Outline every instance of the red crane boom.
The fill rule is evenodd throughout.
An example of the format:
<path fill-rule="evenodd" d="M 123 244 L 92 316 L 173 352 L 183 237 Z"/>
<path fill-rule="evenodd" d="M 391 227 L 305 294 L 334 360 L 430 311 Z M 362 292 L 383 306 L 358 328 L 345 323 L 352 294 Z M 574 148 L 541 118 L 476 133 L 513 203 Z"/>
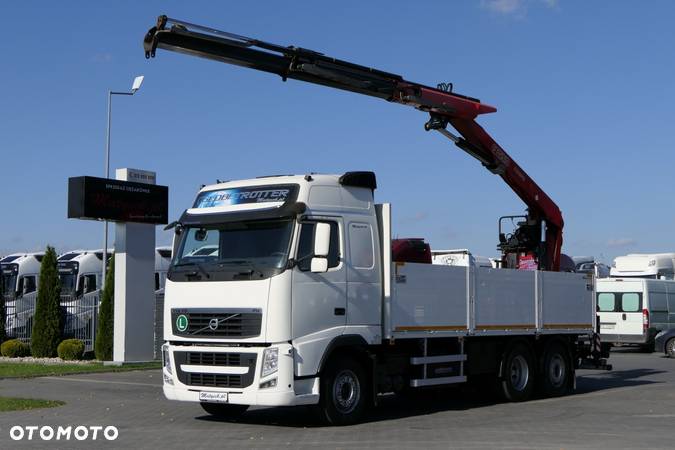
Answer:
<path fill-rule="evenodd" d="M 286 47 L 161 16 L 156 25 L 149 30 L 144 39 L 145 58 L 154 57 L 157 48 L 179 52 L 276 74 L 285 81 L 289 78 L 367 95 L 410 106 L 430 114 L 430 119 L 425 125 L 425 129 L 438 131 L 453 141 L 457 146 L 477 159 L 491 172 L 500 176 L 528 207 L 528 214 L 511 235 L 502 232 L 500 218 L 500 242 L 498 246 L 504 255 L 503 266 L 518 268 L 524 260 L 535 261 L 541 270 L 559 270 L 563 223 L 562 215 L 556 204 L 534 181 L 494 140 L 475 120 L 478 115 L 495 112 L 496 108 L 481 102 L 477 99 L 452 92 L 452 83 L 443 83 L 435 88 L 407 81 L 398 75 L 336 59 L 315 51 L 293 46 Z M 449 123 L 458 132 L 459 137 L 446 129 Z"/>

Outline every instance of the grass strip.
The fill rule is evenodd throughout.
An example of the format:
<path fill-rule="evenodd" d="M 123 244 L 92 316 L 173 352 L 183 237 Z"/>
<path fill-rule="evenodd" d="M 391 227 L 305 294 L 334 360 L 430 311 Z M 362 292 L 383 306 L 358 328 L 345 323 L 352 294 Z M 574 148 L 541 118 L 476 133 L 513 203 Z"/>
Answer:
<path fill-rule="evenodd" d="M 120 366 L 104 365 L 98 361 L 97 363 L 81 364 L 52 364 L 30 363 L 0 363 L 0 378 L 25 378 L 45 376 L 54 376 L 76 374 L 114 372 L 122 372 L 136 370 L 161 369 L 161 363 L 157 362 L 126 364 Z"/>
<path fill-rule="evenodd" d="M 65 404 L 64 402 L 52 400 L 32 399 L 20 398 L 4 397 L 0 397 L 0 412 L 17 411 L 22 411 L 40 408 L 48 408 L 61 406 Z"/>

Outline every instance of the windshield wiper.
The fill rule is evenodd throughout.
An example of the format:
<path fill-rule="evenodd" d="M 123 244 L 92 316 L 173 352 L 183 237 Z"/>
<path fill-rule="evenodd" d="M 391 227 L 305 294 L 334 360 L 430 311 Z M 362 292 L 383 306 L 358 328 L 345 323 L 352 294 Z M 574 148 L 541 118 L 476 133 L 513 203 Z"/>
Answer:
<path fill-rule="evenodd" d="M 249 260 L 243 259 L 237 260 L 219 260 L 218 262 L 219 266 L 233 264 L 243 264 L 250 268 L 250 275 L 256 272 L 263 276 L 262 270 Z"/>
<path fill-rule="evenodd" d="M 207 279 L 210 279 L 210 275 L 206 270 L 201 263 L 194 261 L 188 261 L 190 262 L 185 262 L 174 264 L 173 267 L 192 266 L 196 266 L 199 270 L 199 271 L 203 273 Z M 195 275 L 198 273 L 196 271 L 192 273 Z M 187 274 L 185 275 L 189 275 L 191 274 Z"/>

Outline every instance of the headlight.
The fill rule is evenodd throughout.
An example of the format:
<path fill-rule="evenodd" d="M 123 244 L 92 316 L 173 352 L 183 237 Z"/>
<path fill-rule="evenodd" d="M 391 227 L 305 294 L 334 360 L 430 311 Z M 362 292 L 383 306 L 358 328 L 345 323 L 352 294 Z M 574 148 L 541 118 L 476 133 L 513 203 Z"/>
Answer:
<path fill-rule="evenodd" d="M 278 348 L 274 347 L 275 348 L 266 348 L 263 353 L 263 358 L 261 370 L 261 377 L 265 377 L 270 375 L 274 373 L 278 370 Z"/>
<path fill-rule="evenodd" d="M 163 345 L 162 350 L 163 367 L 167 370 L 169 374 L 172 374 L 172 371 L 170 359 L 170 355 L 167 347 Z"/>

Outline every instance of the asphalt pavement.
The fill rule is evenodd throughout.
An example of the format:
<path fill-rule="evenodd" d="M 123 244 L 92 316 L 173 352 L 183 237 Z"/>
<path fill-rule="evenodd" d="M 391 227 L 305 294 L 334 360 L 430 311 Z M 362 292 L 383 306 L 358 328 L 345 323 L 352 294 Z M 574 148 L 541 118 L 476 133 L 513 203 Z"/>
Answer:
<path fill-rule="evenodd" d="M 411 397 L 385 396 L 365 423 L 348 427 L 324 427 L 311 407 L 250 409 L 236 422 L 219 421 L 205 414 L 198 404 L 173 402 L 164 399 L 161 389 L 161 374 L 158 370 L 26 379 L 0 379 L 0 395 L 61 400 L 66 402 L 65 406 L 27 411 L 0 413 L 0 449 L 41 448 L 127 448 L 195 449 L 246 448 L 407 449 L 447 448 L 556 449 L 596 448 L 619 449 L 671 449 L 675 447 L 675 361 L 658 354 L 645 354 L 623 349 L 612 352 L 613 372 L 579 370 L 576 393 L 565 397 L 534 400 L 523 403 L 499 403 L 479 386 L 427 391 Z M 90 437 L 80 442 L 76 439 L 43 441 L 37 436 L 16 441 L 10 438 L 11 426 L 48 426 L 56 430 L 58 426 L 112 426 L 120 432 L 116 440 L 108 441 L 100 434 L 95 442 Z"/>

